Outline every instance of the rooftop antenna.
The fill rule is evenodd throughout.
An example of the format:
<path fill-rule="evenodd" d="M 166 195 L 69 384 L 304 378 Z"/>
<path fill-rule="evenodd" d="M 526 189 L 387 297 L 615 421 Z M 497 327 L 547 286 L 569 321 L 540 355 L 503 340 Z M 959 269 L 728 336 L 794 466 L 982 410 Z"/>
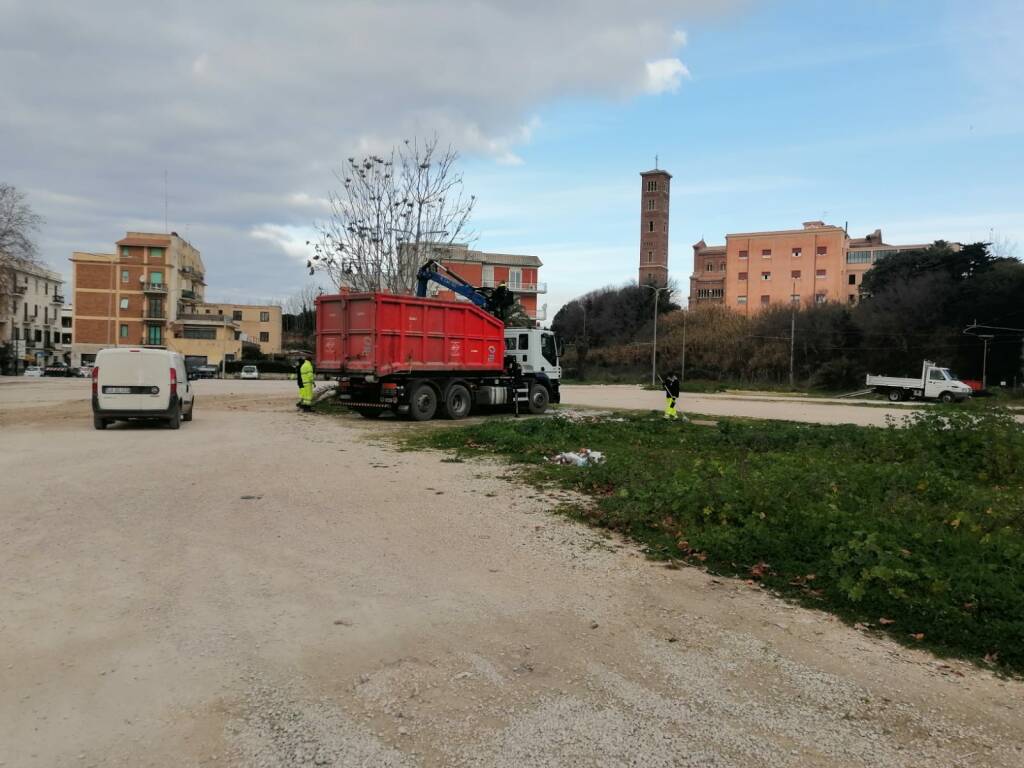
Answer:
<path fill-rule="evenodd" d="M 656 153 L 655 158 L 655 170 L 658 170 L 658 156 Z"/>
<path fill-rule="evenodd" d="M 164 171 L 164 214 L 165 222 L 164 233 L 168 232 L 168 201 L 167 182 L 168 176 L 166 168 Z"/>

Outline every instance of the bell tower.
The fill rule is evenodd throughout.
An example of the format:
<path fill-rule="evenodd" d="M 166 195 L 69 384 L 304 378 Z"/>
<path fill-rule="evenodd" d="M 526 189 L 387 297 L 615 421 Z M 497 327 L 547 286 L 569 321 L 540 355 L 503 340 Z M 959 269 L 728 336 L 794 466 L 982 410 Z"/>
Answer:
<path fill-rule="evenodd" d="M 666 287 L 668 281 L 668 238 L 670 187 L 671 174 L 666 171 L 655 168 L 641 173 L 641 212 L 640 257 L 638 275 L 638 284 Z"/>

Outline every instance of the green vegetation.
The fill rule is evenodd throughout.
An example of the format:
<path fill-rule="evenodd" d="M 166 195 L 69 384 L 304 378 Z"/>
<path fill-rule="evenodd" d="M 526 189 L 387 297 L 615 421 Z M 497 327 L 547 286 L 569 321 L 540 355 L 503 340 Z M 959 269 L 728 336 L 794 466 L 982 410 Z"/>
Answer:
<path fill-rule="evenodd" d="M 641 416 L 575 422 L 568 419 L 494 419 L 467 427 L 432 431 L 409 438 L 412 446 L 454 449 L 457 457 L 480 452 L 500 454 L 530 466 L 523 479 L 539 484 L 558 483 L 592 496 L 592 504 L 571 513 L 590 523 L 621 532 L 641 542 L 655 559 L 684 559 L 719 573 L 759 580 L 767 587 L 885 631 L 902 641 L 1002 665 L 1004 669 L 1024 673 L 1024 430 L 1006 412 L 994 409 L 972 412 L 945 408 L 907 415 L 906 427 L 872 428 L 726 420 L 711 428 Z M 546 456 L 583 447 L 605 452 L 607 463 L 583 468 L 546 463 Z"/>

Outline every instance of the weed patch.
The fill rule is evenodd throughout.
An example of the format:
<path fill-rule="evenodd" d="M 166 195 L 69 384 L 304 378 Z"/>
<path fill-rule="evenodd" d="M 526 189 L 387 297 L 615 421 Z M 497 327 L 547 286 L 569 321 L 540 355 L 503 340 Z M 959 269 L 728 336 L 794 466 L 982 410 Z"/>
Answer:
<path fill-rule="evenodd" d="M 903 427 L 878 428 L 725 420 L 710 428 L 633 415 L 616 421 L 574 422 L 565 419 L 495 420 L 463 428 L 432 431 L 410 437 L 411 445 L 455 450 L 456 456 L 491 452 L 531 466 L 522 476 L 536 484 L 556 483 L 591 496 L 593 504 L 574 513 L 588 523 L 619 531 L 643 543 L 653 558 L 689 560 L 716 572 L 757 580 L 770 588 L 888 632 L 905 642 L 996 663 L 1024 673 L 1024 431 L 1007 412 L 990 409 L 980 412 L 934 409 L 909 414 Z M 545 457 L 583 447 L 605 453 L 605 463 L 586 467 L 551 465 Z"/>

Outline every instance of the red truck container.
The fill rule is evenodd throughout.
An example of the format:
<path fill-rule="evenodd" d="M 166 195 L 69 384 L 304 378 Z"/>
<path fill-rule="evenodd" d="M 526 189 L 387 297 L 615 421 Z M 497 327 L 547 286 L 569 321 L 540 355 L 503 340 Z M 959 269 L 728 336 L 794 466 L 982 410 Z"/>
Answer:
<path fill-rule="evenodd" d="M 316 299 L 316 371 L 338 376 L 338 399 L 369 419 L 389 410 L 424 421 L 439 412 L 452 419 L 467 417 L 475 406 L 521 406 L 532 413 L 542 413 L 550 402 L 559 402 L 559 372 L 555 338 L 551 332 L 537 329 L 506 329 L 501 320 L 473 304 L 377 292 L 322 295 Z M 506 338 L 510 333 L 517 353 L 506 357 Z M 542 358 L 547 365 L 532 366 L 529 360 Z"/>
<path fill-rule="evenodd" d="M 502 372 L 504 368 L 504 325 L 500 320 L 474 305 L 466 303 L 383 293 L 347 293 L 319 296 L 316 301 L 316 368 L 320 372 L 371 374 L 379 377 L 400 373 L 448 371 L 455 372 Z"/>

